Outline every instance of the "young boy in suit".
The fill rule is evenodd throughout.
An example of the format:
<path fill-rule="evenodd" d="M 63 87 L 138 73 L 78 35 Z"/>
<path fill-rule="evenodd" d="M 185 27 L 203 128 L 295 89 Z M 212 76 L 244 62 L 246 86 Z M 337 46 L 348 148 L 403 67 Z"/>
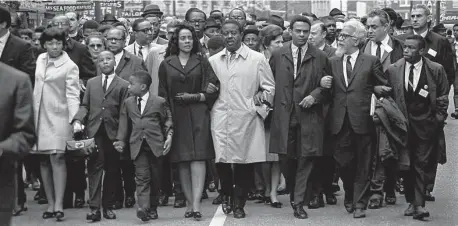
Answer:
<path fill-rule="evenodd" d="M 157 209 L 161 177 L 162 161 L 163 157 L 170 151 L 172 141 L 173 129 L 172 115 L 168 104 L 165 99 L 150 93 L 149 90 L 152 80 L 148 72 L 144 71 L 136 71 L 129 79 L 129 91 L 131 96 L 125 100 L 121 114 L 117 139 L 114 145 L 117 150 L 122 152 L 125 148 L 128 141 L 130 145 L 131 158 L 134 162 L 136 178 L 136 189 L 138 204 L 137 217 L 143 221 L 147 221 L 158 218 Z"/>
<path fill-rule="evenodd" d="M 99 151 L 89 158 L 87 165 L 88 169 L 89 189 L 89 204 L 91 211 L 87 215 L 86 219 L 93 221 L 101 221 L 100 205 L 103 209 L 103 215 L 105 219 L 116 219 L 116 215 L 113 211 L 113 206 L 115 202 L 116 189 L 120 183 L 120 169 L 119 164 L 121 156 L 113 146 L 113 141 L 115 141 L 118 131 L 118 124 L 121 110 L 121 106 L 128 95 L 128 89 L 129 83 L 116 75 L 114 71 L 115 65 L 115 56 L 109 51 L 102 51 L 98 57 L 97 64 L 102 74 L 88 80 L 85 94 L 79 110 L 73 121 L 74 132 L 78 132 L 82 131 L 82 124 L 86 125 L 87 136 L 94 138 Z M 102 178 L 104 170 L 103 185 L 103 198 L 102 195 Z"/>

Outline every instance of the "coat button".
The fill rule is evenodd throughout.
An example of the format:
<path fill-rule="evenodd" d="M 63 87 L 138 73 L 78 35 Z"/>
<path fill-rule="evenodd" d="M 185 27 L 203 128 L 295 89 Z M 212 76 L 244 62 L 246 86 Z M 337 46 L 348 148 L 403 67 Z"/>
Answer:
<path fill-rule="evenodd" d="M 102 107 L 102 111 L 103 110 L 106 108 Z"/>

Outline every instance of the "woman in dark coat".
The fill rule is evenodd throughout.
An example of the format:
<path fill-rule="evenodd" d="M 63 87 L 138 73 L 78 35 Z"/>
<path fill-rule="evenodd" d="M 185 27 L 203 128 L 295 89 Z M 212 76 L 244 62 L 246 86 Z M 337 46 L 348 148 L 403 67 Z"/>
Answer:
<path fill-rule="evenodd" d="M 188 203 L 185 215 L 186 218 L 194 217 L 197 221 L 203 217 L 200 212 L 200 201 L 204 187 L 206 171 L 206 166 L 205 161 L 215 157 L 211 135 L 210 126 L 210 112 L 212 107 L 218 96 L 219 81 L 209 63 L 206 57 L 201 55 L 199 40 L 196 35 L 194 28 L 190 26 L 180 24 L 176 28 L 167 48 L 165 58 L 161 64 L 159 70 L 159 95 L 165 98 L 169 101 L 171 107 L 174 124 L 174 133 L 172 147 L 170 154 L 171 161 L 178 164 L 182 188 Z"/>

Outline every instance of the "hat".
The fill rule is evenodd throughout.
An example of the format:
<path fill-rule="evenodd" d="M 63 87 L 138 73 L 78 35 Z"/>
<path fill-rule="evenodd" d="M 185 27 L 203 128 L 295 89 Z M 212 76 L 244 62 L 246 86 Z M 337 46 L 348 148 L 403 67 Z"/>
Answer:
<path fill-rule="evenodd" d="M 405 19 L 401 26 L 401 28 L 405 28 L 412 27 L 411 20 L 410 19 L 406 19 L 406 21 Z"/>
<path fill-rule="evenodd" d="M 98 23 L 94 20 L 90 20 L 86 21 L 83 25 L 83 30 L 86 29 L 98 29 L 99 27 L 99 23 Z"/>
<path fill-rule="evenodd" d="M 104 15 L 104 18 L 101 22 L 101 23 L 106 22 L 119 22 L 115 17 L 115 16 L 109 13 L 108 13 Z"/>
<path fill-rule="evenodd" d="M 205 29 L 214 27 L 215 28 L 221 28 L 221 25 L 217 23 L 215 19 L 210 17 L 211 18 L 209 18 L 206 20 Z"/>
<path fill-rule="evenodd" d="M 244 32 L 243 34 L 246 35 L 252 33 L 250 34 L 254 34 L 258 35 L 259 33 L 259 31 L 256 25 L 249 25 L 245 27 Z"/>
<path fill-rule="evenodd" d="M 446 26 L 445 28 L 444 24 L 440 23 L 439 24 L 433 27 L 432 30 L 435 31 L 446 30 Z"/>
<path fill-rule="evenodd" d="M 163 14 L 160 9 L 158 5 L 154 4 L 150 4 L 148 5 L 144 8 L 143 13 L 141 16 L 144 17 L 150 14 L 155 15 L 162 16 Z"/>
<path fill-rule="evenodd" d="M 276 25 L 280 27 L 284 30 L 287 29 L 284 26 L 284 19 L 281 17 L 276 15 L 272 15 L 268 18 L 270 19 L 266 22 L 269 24 L 272 24 Z"/>
<path fill-rule="evenodd" d="M 335 16 L 340 15 L 344 16 L 346 15 L 342 13 L 342 11 L 336 8 L 334 8 L 330 11 L 329 15 L 331 16 Z"/>

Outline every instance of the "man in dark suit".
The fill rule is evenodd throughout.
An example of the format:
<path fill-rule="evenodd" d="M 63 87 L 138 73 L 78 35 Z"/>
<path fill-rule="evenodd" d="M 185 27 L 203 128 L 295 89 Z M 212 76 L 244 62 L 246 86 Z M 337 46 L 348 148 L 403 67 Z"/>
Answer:
<path fill-rule="evenodd" d="M 125 44 L 125 33 L 121 30 L 113 28 L 106 33 L 106 49 L 112 52 L 115 58 L 115 74 L 121 78 L 127 81 L 134 72 L 138 70 L 146 70 L 142 59 L 124 50 Z M 127 151 L 126 151 L 123 158 L 120 163 L 122 174 L 122 178 L 123 182 L 118 189 L 116 197 L 118 203 L 124 203 L 125 208 L 132 208 L 135 204 L 135 199 L 134 194 L 135 192 L 134 167 L 133 163 L 129 156 Z"/>
<path fill-rule="evenodd" d="M 404 177 L 405 183 L 405 196 L 409 205 L 408 209 L 404 212 L 404 216 L 411 216 L 415 219 L 423 220 L 426 217 L 430 216 L 429 212 L 425 210 L 425 197 L 427 186 L 427 182 L 428 166 L 430 162 L 435 162 L 437 135 L 438 131 L 442 130 L 444 122 L 447 116 L 448 98 L 448 85 L 444 68 L 439 64 L 434 62 L 423 56 L 426 50 L 426 44 L 424 39 L 418 35 L 412 35 L 405 38 L 405 43 L 404 58 L 398 61 L 387 69 L 386 74 L 388 81 L 388 85 L 392 87 L 394 100 L 409 122 L 408 139 L 408 143 L 407 147 L 410 154 L 410 168 Z"/>
<path fill-rule="evenodd" d="M 454 63 L 455 55 L 452 50 L 451 46 L 447 39 L 429 30 L 429 25 L 432 20 L 431 12 L 427 6 L 419 4 L 412 7 L 411 14 L 412 25 L 414 30 L 414 34 L 420 35 L 424 38 L 426 43 L 425 56 L 429 59 L 442 65 L 446 72 L 448 84 L 454 84 L 455 76 L 455 70 Z M 430 194 L 433 191 L 438 164 L 437 160 L 436 162 L 430 162 L 427 168 L 427 187 L 426 191 L 427 195 L 427 201 L 433 201 L 436 199 Z M 438 145 L 437 149 L 438 149 L 437 153 L 444 156 L 446 155 L 445 145 Z M 445 143 L 445 137 L 444 132 L 442 129 L 438 138 L 438 143 Z M 401 38 L 406 39 L 405 35 Z"/>
<path fill-rule="evenodd" d="M 86 187 L 85 170 L 85 162 L 81 160 L 79 161 L 69 160 L 67 161 L 68 175 L 67 184 L 64 199 L 64 208 L 72 208 L 73 206 L 77 208 L 83 208 L 85 201 L 85 191 Z M 78 66 L 79 70 L 80 81 L 81 99 L 86 88 L 85 85 L 88 80 L 96 75 L 96 67 L 86 46 L 69 37 L 67 39 L 67 45 L 65 49 L 71 60 Z M 64 30 L 68 35 L 70 27 L 70 21 L 66 15 L 59 15 L 52 18 L 51 26 Z M 75 200 L 73 204 L 73 196 L 75 193 Z"/>
<path fill-rule="evenodd" d="M 3 7 L 0 7 L 0 61 L 15 68 L 28 74 L 33 84 L 36 65 L 36 58 L 32 48 L 31 44 L 14 35 L 12 35 L 9 31 L 12 22 L 11 17 L 9 10 Z"/>
<path fill-rule="evenodd" d="M 28 75 L 12 67 L 0 62 L 0 82 L 1 86 L 0 93 L 0 108 L 3 111 L 0 120 L 2 125 L 0 128 L 0 201 L 0 225 L 10 226 L 12 214 L 16 199 L 16 173 L 17 161 L 26 155 L 32 147 L 36 140 L 33 119 L 34 115 L 33 110 L 33 106 L 32 87 Z"/>
<path fill-rule="evenodd" d="M 149 21 L 152 24 L 153 28 L 153 39 L 152 44 L 163 45 L 167 45 L 169 41 L 163 38 L 159 37 L 159 34 L 161 23 L 163 12 L 161 11 L 160 10 L 159 6 L 154 4 L 150 4 L 145 7 L 143 12 L 142 17 Z"/>
<path fill-rule="evenodd" d="M 115 143 L 116 148 L 122 150 L 126 149 L 126 143 L 130 143 L 130 157 L 134 161 L 137 181 L 137 194 L 139 206 L 137 213 L 137 217 L 144 221 L 154 220 L 158 218 L 157 208 L 159 203 L 159 195 L 162 172 L 162 161 L 164 157 L 170 150 L 173 133 L 173 124 L 171 111 L 166 100 L 156 95 L 150 94 L 149 90 L 152 80 L 148 72 L 144 71 L 138 71 L 129 77 L 130 86 L 128 91 L 133 95 L 125 100 L 121 115 L 117 140 Z"/>
<path fill-rule="evenodd" d="M 75 117 L 73 122 L 74 132 L 81 132 L 83 123 L 86 127 L 86 132 L 88 137 L 94 138 L 99 152 L 89 158 L 88 162 L 89 196 L 90 197 L 89 204 L 91 211 L 87 216 L 87 220 L 100 221 L 101 217 L 100 210 L 102 204 L 104 218 L 109 219 L 116 219 L 116 216 L 112 209 L 115 199 L 116 189 L 121 178 L 119 165 L 121 156 L 114 148 L 113 142 L 117 137 L 119 117 L 122 103 L 128 94 L 128 82 L 116 76 L 114 71 L 115 61 L 113 53 L 106 51 L 99 54 L 98 59 L 98 66 L 102 74 L 89 80 L 85 94 L 79 110 Z M 103 182 L 103 198 L 102 195 L 102 180 Z"/>
<path fill-rule="evenodd" d="M 384 10 L 374 9 L 368 15 L 366 27 L 368 27 L 368 37 L 369 39 L 362 49 L 364 53 L 375 56 L 381 61 L 384 72 L 392 63 L 397 61 L 403 57 L 403 50 L 401 41 L 400 41 L 388 34 L 391 29 L 389 15 Z M 376 155 L 375 169 L 372 176 L 370 189 L 371 193 L 370 202 L 368 208 L 371 209 L 377 209 L 382 207 L 383 199 L 383 192 L 386 192 L 385 201 L 388 205 L 394 205 L 396 201 L 395 189 L 396 183 L 395 162 L 390 162 L 391 164 L 381 162 L 380 155 Z M 376 104 L 374 96 L 372 105 Z"/>
<path fill-rule="evenodd" d="M 312 198 L 308 204 L 309 209 L 316 209 L 316 208 L 324 207 L 323 193 L 326 197 L 326 203 L 332 205 L 336 204 L 337 200 L 334 194 L 333 182 L 336 172 L 335 162 L 332 155 L 332 147 L 328 144 L 331 142 L 325 142 L 323 149 L 323 156 L 315 159 L 315 166 L 312 172 L 312 176 L 310 185 L 312 189 Z M 324 23 L 320 21 L 314 21 L 312 24 L 308 42 L 324 52 L 328 58 L 335 56 L 336 49 L 326 43 L 327 30 Z M 328 102 L 323 104 L 323 114 L 324 118 L 327 118 L 329 106 Z M 324 136 L 330 136 L 329 130 L 325 130 Z M 337 182 L 334 186 L 338 187 Z M 327 122 L 330 120 L 325 120 L 325 124 Z"/>
<path fill-rule="evenodd" d="M 364 25 L 358 21 L 351 20 L 344 23 L 343 28 L 338 38 L 338 48 L 337 53 L 343 53 L 343 57 L 334 57 L 330 59 L 331 63 L 333 80 L 332 91 L 333 95 L 330 110 L 330 128 L 336 143 L 334 157 L 339 167 L 339 171 L 343 182 L 345 193 L 344 206 L 349 213 L 354 213 L 354 218 L 361 218 L 365 217 L 365 211 L 368 201 L 368 191 L 371 166 L 373 155 L 372 140 L 374 129 L 372 118 L 370 114 L 372 92 L 381 93 L 381 91 L 374 88 L 377 84 L 383 84 L 383 74 L 381 62 L 376 57 L 360 52 L 358 46 L 365 41 L 366 35 L 366 31 Z M 326 76 L 327 83 L 325 87 L 331 88 L 330 82 L 331 78 Z M 382 90 L 385 92 L 389 90 Z"/>

